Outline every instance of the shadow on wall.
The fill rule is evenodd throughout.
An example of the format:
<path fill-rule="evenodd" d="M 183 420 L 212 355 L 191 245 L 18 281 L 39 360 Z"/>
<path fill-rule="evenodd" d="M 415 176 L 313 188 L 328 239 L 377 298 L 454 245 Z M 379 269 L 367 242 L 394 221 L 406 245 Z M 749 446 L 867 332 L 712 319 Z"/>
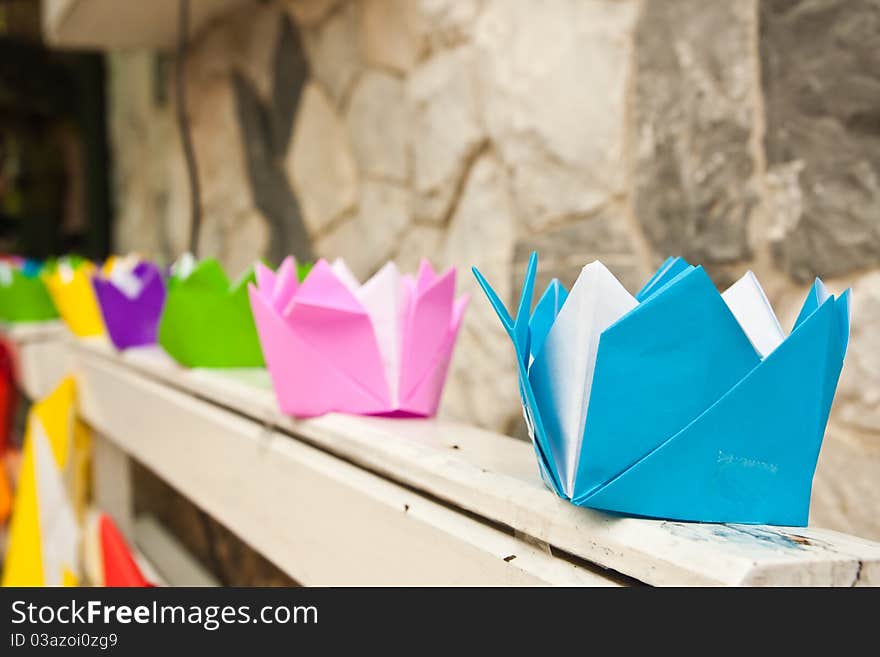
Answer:
<path fill-rule="evenodd" d="M 284 157 L 289 146 L 303 88 L 310 73 L 299 31 L 287 15 L 282 15 L 280 33 L 272 62 L 272 87 L 270 101 L 264 104 L 252 83 L 239 70 L 232 73 L 237 113 L 245 151 L 248 178 L 256 206 L 266 218 L 272 229 L 267 256 L 272 263 L 280 263 L 286 255 L 293 254 L 300 262 L 312 260 L 313 254 L 298 200 L 283 168 Z"/>

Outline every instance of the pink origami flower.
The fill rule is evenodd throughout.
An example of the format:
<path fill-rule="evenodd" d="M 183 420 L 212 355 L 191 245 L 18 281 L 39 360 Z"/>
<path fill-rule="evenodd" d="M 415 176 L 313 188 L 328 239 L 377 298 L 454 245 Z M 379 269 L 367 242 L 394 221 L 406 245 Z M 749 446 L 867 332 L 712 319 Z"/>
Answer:
<path fill-rule="evenodd" d="M 286 413 L 307 418 L 332 411 L 403 416 L 433 416 L 437 411 L 451 355 L 467 302 L 466 295 L 455 301 L 455 268 L 438 277 L 429 263 L 423 259 L 417 276 L 402 275 L 393 263 L 388 263 L 362 286 L 340 259 L 331 264 L 319 259 L 302 283 L 298 283 L 295 260 L 288 256 L 276 273 L 259 264 L 256 270 L 257 285 L 249 285 L 251 304 L 263 351 L 281 409 Z"/>

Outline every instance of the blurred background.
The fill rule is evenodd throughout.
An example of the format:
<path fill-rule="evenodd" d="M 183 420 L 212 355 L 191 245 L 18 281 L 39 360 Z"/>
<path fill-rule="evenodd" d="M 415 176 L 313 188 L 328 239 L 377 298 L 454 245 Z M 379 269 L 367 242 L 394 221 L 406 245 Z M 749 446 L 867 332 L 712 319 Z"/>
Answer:
<path fill-rule="evenodd" d="M 854 287 L 854 332 L 816 478 L 810 523 L 880 540 L 880 105 L 880 0 L 156 0 L 138 3 L 109 0 L 0 0 L 0 249 L 36 256 L 72 250 L 94 257 L 132 250 L 167 262 L 194 246 L 200 257 L 217 256 L 234 274 L 258 258 L 343 256 L 357 276 L 367 277 L 390 258 L 409 270 L 425 255 L 438 266 L 458 265 L 460 289 L 476 292 L 462 331 L 440 414 L 513 435 L 524 435 L 509 342 L 468 272 L 476 263 L 510 304 L 531 250 L 539 250 L 541 282 L 556 276 L 569 286 L 584 264 L 599 258 L 633 291 L 668 254 L 703 264 L 722 289 L 752 268 L 788 330 L 814 276 L 821 276 L 835 292 Z M 159 483 L 142 474 L 141 503 L 172 506 Z M 184 527 L 202 527 L 189 544 L 204 543 L 207 525 L 165 518 Z"/>

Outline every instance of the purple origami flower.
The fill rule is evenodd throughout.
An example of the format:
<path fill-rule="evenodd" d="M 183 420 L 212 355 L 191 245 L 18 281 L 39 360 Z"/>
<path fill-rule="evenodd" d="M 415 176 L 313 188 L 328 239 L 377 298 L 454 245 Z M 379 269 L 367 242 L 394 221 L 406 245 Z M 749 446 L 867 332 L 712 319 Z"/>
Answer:
<path fill-rule="evenodd" d="M 146 261 L 139 261 L 134 267 L 121 262 L 113 267 L 109 276 L 97 272 L 92 280 L 107 331 L 112 343 L 120 350 L 132 347 L 154 344 L 156 340 L 158 323 L 162 312 L 166 293 L 165 283 L 160 268 L 154 264 Z"/>

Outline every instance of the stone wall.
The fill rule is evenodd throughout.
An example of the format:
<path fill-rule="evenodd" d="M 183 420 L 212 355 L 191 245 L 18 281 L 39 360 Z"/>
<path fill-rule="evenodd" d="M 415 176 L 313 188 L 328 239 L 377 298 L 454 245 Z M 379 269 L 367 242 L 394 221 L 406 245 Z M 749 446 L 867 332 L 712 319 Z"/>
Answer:
<path fill-rule="evenodd" d="M 880 3 L 876 0 L 732 0 L 724 3 L 687 0 L 278 0 L 246 7 L 196 34 L 187 66 L 187 93 L 205 214 L 199 255 L 216 255 L 237 271 L 257 257 L 287 253 L 346 258 L 355 273 L 365 278 L 391 257 L 410 270 L 424 254 L 440 266 L 459 265 L 461 289 L 474 293 L 440 413 L 501 431 L 522 433 L 510 346 L 467 270 L 476 263 L 510 303 L 531 249 L 541 252 L 540 280 L 556 276 L 570 285 L 582 265 L 598 257 L 634 290 L 665 256 L 676 253 L 703 264 L 722 287 L 750 268 L 759 275 L 784 324 L 789 327 L 814 275 L 822 275 L 835 291 L 854 287 L 854 328 L 847 361 L 817 475 L 812 522 L 879 539 L 880 457 L 880 123 Z M 168 87 L 149 53 L 119 53 L 111 56 L 112 135 L 116 160 L 116 247 L 171 259 L 188 246 L 187 191 Z"/>

